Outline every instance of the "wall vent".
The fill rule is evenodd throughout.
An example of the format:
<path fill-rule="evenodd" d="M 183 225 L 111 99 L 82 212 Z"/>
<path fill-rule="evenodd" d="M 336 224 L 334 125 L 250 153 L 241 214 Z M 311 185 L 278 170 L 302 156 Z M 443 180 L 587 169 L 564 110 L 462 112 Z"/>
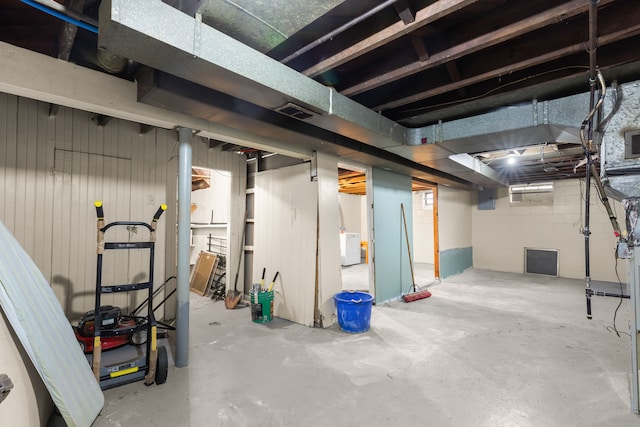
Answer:
<path fill-rule="evenodd" d="M 634 131 L 629 131 L 625 132 L 625 159 L 631 159 L 640 158 L 640 130 L 636 130 Z"/>
<path fill-rule="evenodd" d="M 558 277 L 558 250 L 554 249 L 542 249 L 528 248 L 524 247 L 525 257 L 525 273 L 545 275 Z"/>
<path fill-rule="evenodd" d="M 290 102 L 280 107 L 276 108 L 276 111 L 281 113 L 301 120 L 305 120 L 311 117 L 319 115 L 318 114 L 310 110 Z"/>

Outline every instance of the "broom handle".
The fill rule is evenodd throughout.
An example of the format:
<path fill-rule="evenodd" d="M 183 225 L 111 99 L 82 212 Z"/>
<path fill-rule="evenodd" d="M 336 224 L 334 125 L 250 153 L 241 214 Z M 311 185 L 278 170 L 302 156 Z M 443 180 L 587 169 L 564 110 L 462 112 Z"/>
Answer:
<path fill-rule="evenodd" d="M 405 212 L 403 203 L 401 203 L 401 208 L 405 234 L 408 251 L 409 260 L 412 279 L 413 289 L 414 287 L 414 293 L 416 290 L 416 286 L 413 268 L 409 239 L 407 226 Z"/>

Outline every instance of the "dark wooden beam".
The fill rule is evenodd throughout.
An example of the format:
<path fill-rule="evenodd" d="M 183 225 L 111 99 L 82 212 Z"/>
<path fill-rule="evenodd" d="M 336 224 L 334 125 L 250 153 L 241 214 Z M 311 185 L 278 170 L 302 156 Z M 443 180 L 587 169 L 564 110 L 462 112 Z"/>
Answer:
<path fill-rule="evenodd" d="M 582 0 L 572 0 L 563 4 L 494 31 L 484 34 L 466 42 L 452 47 L 431 56 L 428 61 L 422 62 L 418 61 L 377 76 L 345 89 L 340 92 L 346 96 L 353 96 L 434 67 L 441 65 L 445 63 L 496 45 L 543 27 L 557 22 L 559 15 L 566 19 L 584 12 L 588 10 L 589 4 Z M 599 7 L 601 7 L 615 0 L 600 0 Z"/>
<path fill-rule="evenodd" d="M 111 118 L 113 117 L 100 114 L 97 114 L 96 117 L 96 121 L 99 127 L 104 127 L 113 119 Z"/>
<path fill-rule="evenodd" d="M 398 0 L 393 4 L 396 11 L 404 24 L 406 25 L 410 24 L 414 22 L 416 17 L 414 9 L 407 0 Z"/>
<path fill-rule="evenodd" d="M 152 131 L 152 130 L 156 128 L 155 126 L 144 124 L 140 124 L 139 127 L 139 132 L 137 132 L 141 135 L 145 135 Z"/>
<path fill-rule="evenodd" d="M 367 53 L 381 46 L 399 38 L 419 28 L 429 24 L 443 17 L 456 12 L 474 3 L 479 0 L 440 0 L 422 9 L 416 13 L 416 19 L 412 23 L 407 25 L 403 22 L 398 22 L 370 36 L 335 55 L 326 59 L 304 71 L 303 74 L 312 77 L 316 76 Z"/>
<path fill-rule="evenodd" d="M 421 92 L 383 104 L 373 107 L 375 111 L 387 110 L 443 94 L 452 91 L 518 71 L 522 70 L 584 51 L 584 43 L 578 43 L 542 55 L 502 67 L 446 85 L 441 86 Z M 640 23 L 609 34 L 604 35 L 598 38 L 598 45 L 603 46 L 640 34 Z"/>
<path fill-rule="evenodd" d="M 457 65 L 454 60 L 446 63 L 446 68 L 450 78 L 453 83 L 461 81 L 461 77 Z M 457 92 L 461 97 L 466 98 L 468 94 L 464 87 L 457 88 Z"/>
<path fill-rule="evenodd" d="M 60 31 L 60 34 L 58 40 L 58 59 L 68 61 L 75 41 L 78 27 L 75 25 L 65 22 Z M 68 0 L 64 2 L 66 8 L 75 12 L 82 13 L 83 11 L 85 0 Z"/>
<path fill-rule="evenodd" d="M 418 56 L 420 62 L 426 62 L 429 58 L 429 54 L 423 39 L 424 38 L 412 35 L 411 38 L 411 42 L 415 51 Z"/>
<path fill-rule="evenodd" d="M 60 107 L 58 104 L 49 103 L 49 117 L 53 118 L 56 117 Z"/>

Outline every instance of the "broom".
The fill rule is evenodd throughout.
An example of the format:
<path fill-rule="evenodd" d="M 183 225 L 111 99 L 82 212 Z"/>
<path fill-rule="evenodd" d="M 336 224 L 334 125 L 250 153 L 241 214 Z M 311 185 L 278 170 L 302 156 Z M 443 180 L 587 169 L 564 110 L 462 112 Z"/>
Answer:
<path fill-rule="evenodd" d="M 427 298 L 431 296 L 431 292 L 428 290 L 416 290 L 419 288 L 415 281 L 413 266 L 410 248 L 408 232 L 405 213 L 404 209 L 404 205 L 405 204 L 401 203 L 401 209 L 408 252 L 412 281 L 413 292 L 408 294 L 403 294 L 402 298 L 406 303 L 414 301 Z"/>

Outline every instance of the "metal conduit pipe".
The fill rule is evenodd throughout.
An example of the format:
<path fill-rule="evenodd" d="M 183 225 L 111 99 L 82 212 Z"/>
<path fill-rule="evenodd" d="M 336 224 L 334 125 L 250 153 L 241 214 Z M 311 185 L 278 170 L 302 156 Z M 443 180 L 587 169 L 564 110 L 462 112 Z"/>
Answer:
<path fill-rule="evenodd" d="M 592 159 L 593 143 L 594 116 L 597 112 L 601 119 L 601 109 L 606 93 L 606 86 L 603 75 L 597 68 L 597 5 L 600 0 L 590 0 L 589 11 L 589 25 L 590 41 L 589 45 L 590 71 L 590 111 L 580 127 L 580 138 L 587 162 L 585 177 L 585 224 L 583 230 L 585 241 L 585 289 L 587 312 L 587 318 L 592 319 L 591 304 L 591 296 L 597 294 L 591 289 L 589 240 L 590 232 L 590 198 L 591 180 L 593 176 L 599 197 L 607 212 L 616 238 L 621 239 L 621 230 L 607 197 L 601 180 Z M 598 102 L 595 101 L 597 88 L 595 83 L 599 83 L 599 92 Z M 585 135 L 585 128 L 588 133 Z"/>
<path fill-rule="evenodd" d="M 50 3 L 43 0 L 35 1 L 37 0 L 19 0 L 23 3 L 64 21 L 94 33 L 98 35 L 98 30 L 97 21 L 73 12 L 61 5 L 52 1 Z M 92 24 L 86 22 L 91 20 Z"/>
<path fill-rule="evenodd" d="M 285 64 L 289 62 L 302 54 L 327 41 L 350 28 L 359 23 L 383 9 L 399 0 L 388 0 L 383 3 L 346 23 L 322 37 L 303 47 L 280 61 L 281 63 Z"/>
<path fill-rule="evenodd" d="M 587 314 L 587 319 L 592 319 L 591 300 L 590 253 L 590 203 L 591 181 L 591 173 L 592 157 L 591 148 L 592 129 L 595 99 L 596 59 L 597 15 L 597 0 L 591 0 L 589 11 L 589 32 L 590 36 L 589 45 L 590 73 L 589 77 L 590 81 L 590 112 L 583 122 L 580 131 L 581 140 L 587 162 L 585 174 L 585 217 L 583 230 L 584 240 L 585 266 L 585 290 Z M 584 135 L 584 129 L 588 126 L 588 141 Z"/>

